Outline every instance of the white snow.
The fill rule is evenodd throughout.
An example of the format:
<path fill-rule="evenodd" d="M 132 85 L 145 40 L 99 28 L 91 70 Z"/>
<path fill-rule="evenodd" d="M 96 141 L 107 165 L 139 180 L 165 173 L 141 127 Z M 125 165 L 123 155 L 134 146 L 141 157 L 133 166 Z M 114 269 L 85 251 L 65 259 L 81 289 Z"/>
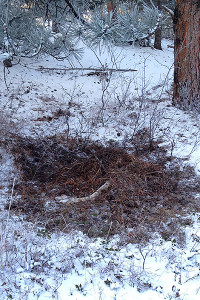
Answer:
<path fill-rule="evenodd" d="M 57 61 L 50 57 L 39 56 L 31 59 L 24 59 L 18 64 L 6 71 L 6 77 L 0 72 L 0 109 L 6 117 L 4 121 L 4 127 L 0 128 L 1 136 L 7 129 L 29 136 L 48 136 L 63 133 L 88 137 L 103 142 L 111 140 L 121 141 L 126 137 L 131 137 L 134 131 L 151 125 L 154 137 L 163 139 L 160 145 L 165 145 L 171 155 L 183 159 L 182 163 L 194 166 L 197 173 L 200 172 L 200 129 L 199 116 L 191 112 L 185 112 L 171 105 L 173 72 L 173 49 L 167 46 L 172 42 L 163 40 L 163 51 L 147 48 L 127 47 L 123 48 L 115 47 L 110 54 L 106 50 L 100 54 L 95 53 L 90 49 L 84 48 L 84 55 L 80 63 L 73 61 Z M 4 205 L 12 200 L 10 186 L 16 176 L 12 158 L 4 149 L 0 147 L 0 213 L 1 225 L 0 229 L 1 245 L 0 259 L 1 263 L 0 274 L 0 299 L 31 300 L 59 299 L 118 300 L 146 300 L 176 299 L 193 300 L 200 299 L 200 216 L 196 213 L 190 216 L 194 224 L 185 226 L 186 244 L 182 249 L 175 241 L 165 241 L 156 233 L 147 245 L 128 244 L 120 245 L 121 234 L 108 240 L 89 238 L 80 232 L 72 232 L 68 234 L 58 233 L 51 234 L 36 226 L 23 220 L 23 215 L 17 216 L 3 209 Z M 73 67 L 95 68 L 103 67 L 122 69 L 133 69 L 138 70 L 133 72 L 115 72 L 102 75 L 87 75 L 94 70 L 64 70 Z M 60 109 L 64 113 L 56 119 L 55 114 Z M 200 198 L 197 193 L 196 198 Z"/>
<path fill-rule="evenodd" d="M 6 52 L 2 53 L 0 55 L 0 61 L 4 61 L 3 60 L 11 58 L 11 54 Z"/>

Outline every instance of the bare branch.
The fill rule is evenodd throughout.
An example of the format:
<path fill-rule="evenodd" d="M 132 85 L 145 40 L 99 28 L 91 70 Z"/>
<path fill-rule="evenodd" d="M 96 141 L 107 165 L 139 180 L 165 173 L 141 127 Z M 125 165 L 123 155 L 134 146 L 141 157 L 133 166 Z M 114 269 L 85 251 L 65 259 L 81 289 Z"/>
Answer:
<path fill-rule="evenodd" d="M 169 13 L 172 19 L 174 18 L 174 11 L 164 5 L 162 5 L 163 9 Z"/>
<path fill-rule="evenodd" d="M 25 56 L 21 56 L 21 57 L 28 58 L 32 58 L 36 56 L 41 52 L 43 44 L 41 42 L 40 44 L 37 51 L 31 55 L 30 56 L 26 56 L 25 54 Z"/>
<path fill-rule="evenodd" d="M 108 189 L 110 185 L 110 183 L 111 182 L 107 181 L 98 189 L 92 194 L 88 196 L 82 197 L 70 197 L 66 195 L 62 195 L 55 198 L 57 200 L 63 203 L 71 204 L 75 203 L 82 202 L 90 200 L 95 200 L 95 198 L 99 196 L 101 192 Z"/>
<path fill-rule="evenodd" d="M 133 69 L 125 69 L 105 68 L 93 68 L 89 67 L 89 68 L 80 67 L 66 68 L 50 68 L 41 66 L 40 65 L 39 70 L 43 70 L 58 71 L 87 71 L 102 72 L 108 71 L 111 72 L 135 72 L 139 70 Z M 85 74 L 89 76 L 92 75 L 96 75 L 94 74 L 88 73 L 90 74 Z"/>

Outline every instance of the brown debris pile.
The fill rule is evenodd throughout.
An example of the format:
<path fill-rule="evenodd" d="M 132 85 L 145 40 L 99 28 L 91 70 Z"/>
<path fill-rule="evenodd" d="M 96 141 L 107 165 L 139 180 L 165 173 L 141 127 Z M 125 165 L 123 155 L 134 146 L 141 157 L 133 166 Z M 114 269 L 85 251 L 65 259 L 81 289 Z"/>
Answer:
<path fill-rule="evenodd" d="M 150 232 L 164 230 L 163 223 L 184 211 L 189 202 L 188 197 L 179 185 L 181 174 L 178 167 L 167 171 L 165 164 L 166 158 L 159 162 L 144 161 L 141 157 L 135 157 L 134 153 L 129 153 L 125 150 L 114 146 L 106 147 L 97 143 L 72 139 L 67 141 L 62 137 L 39 140 L 28 138 L 18 138 L 13 148 L 13 153 L 15 157 L 15 162 L 20 174 L 20 180 L 16 186 L 16 193 L 21 195 L 20 201 L 14 202 L 12 208 L 26 214 L 30 220 L 36 221 L 45 226 L 48 231 L 57 228 L 66 231 L 73 228 L 82 230 L 92 236 L 100 236 L 114 234 L 125 228 L 134 228 L 144 235 L 144 227 Z M 109 187 L 98 195 L 95 199 L 68 205 L 55 200 L 56 197 L 62 195 L 82 197 L 92 194 L 109 179 Z"/>

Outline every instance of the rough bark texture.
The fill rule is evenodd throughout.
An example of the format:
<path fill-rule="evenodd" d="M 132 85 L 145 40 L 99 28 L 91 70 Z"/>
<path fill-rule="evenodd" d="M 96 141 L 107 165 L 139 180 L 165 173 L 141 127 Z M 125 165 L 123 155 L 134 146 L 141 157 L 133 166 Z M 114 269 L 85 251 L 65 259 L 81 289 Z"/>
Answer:
<path fill-rule="evenodd" d="M 200 65 L 200 0 L 177 0 L 175 9 L 174 18 L 175 46 L 175 59 L 174 82 L 173 104 L 177 105 L 185 109 L 190 109 L 200 111 L 200 73 L 199 69 Z"/>
<path fill-rule="evenodd" d="M 155 33 L 154 48 L 160 50 L 162 50 L 161 42 L 162 38 L 162 31 L 160 27 L 160 26 L 156 29 Z"/>
<path fill-rule="evenodd" d="M 160 23 L 156 29 L 155 34 L 154 47 L 155 49 L 162 50 L 161 42 L 162 38 L 162 31 Z M 161 10 L 161 1 L 159 0 L 157 0 L 157 6 L 158 10 Z"/>

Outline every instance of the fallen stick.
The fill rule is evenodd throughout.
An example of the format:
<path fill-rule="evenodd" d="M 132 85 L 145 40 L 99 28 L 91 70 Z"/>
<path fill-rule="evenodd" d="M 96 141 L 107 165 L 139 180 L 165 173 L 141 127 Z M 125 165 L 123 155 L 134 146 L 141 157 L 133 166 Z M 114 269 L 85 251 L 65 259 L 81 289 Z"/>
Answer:
<path fill-rule="evenodd" d="M 89 68 L 91 67 L 87 68 L 83 67 L 65 68 L 50 68 L 41 66 L 40 65 L 38 69 L 41 70 L 58 71 L 90 71 L 103 72 L 107 71 L 114 72 L 135 72 L 139 70 L 131 69 L 122 69 L 106 68 Z"/>
<path fill-rule="evenodd" d="M 54 199 L 63 203 L 65 203 L 70 204 L 82 202 L 90 200 L 94 200 L 101 192 L 108 189 L 110 185 L 110 183 L 111 182 L 107 181 L 98 189 L 92 194 L 88 196 L 82 197 L 70 197 L 66 195 L 64 195 L 58 196 Z"/>

